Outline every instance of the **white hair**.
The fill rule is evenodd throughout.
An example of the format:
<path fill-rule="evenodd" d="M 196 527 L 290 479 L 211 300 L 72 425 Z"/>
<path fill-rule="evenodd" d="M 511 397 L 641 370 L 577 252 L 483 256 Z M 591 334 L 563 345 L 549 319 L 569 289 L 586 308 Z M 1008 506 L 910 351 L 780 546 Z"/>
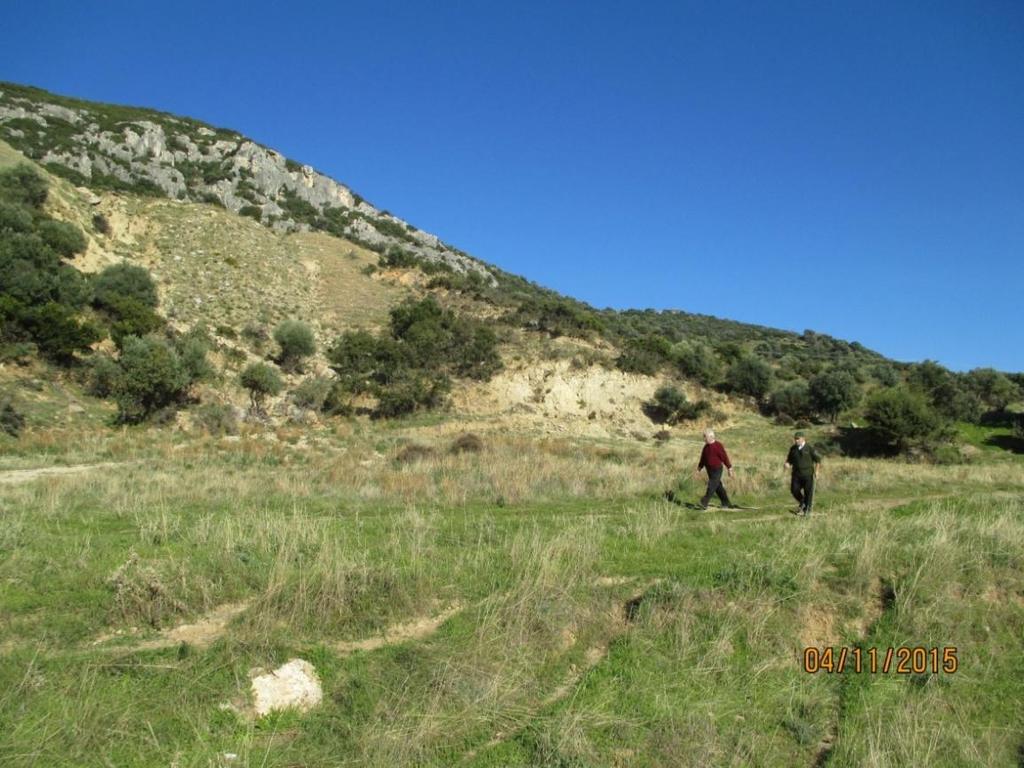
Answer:
<path fill-rule="evenodd" d="M 706 437 L 715 437 L 715 433 L 713 429 L 708 428 L 703 431 L 703 435 Z"/>

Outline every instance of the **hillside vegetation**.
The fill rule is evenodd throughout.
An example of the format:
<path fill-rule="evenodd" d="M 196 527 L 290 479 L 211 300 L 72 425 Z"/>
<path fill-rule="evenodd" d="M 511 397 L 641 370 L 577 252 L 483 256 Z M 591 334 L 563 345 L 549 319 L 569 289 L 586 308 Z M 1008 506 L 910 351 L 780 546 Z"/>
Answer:
<path fill-rule="evenodd" d="M 680 312 L 598 310 L 485 264 L 367 203 L 345 187 L 232 132 L 149 110 L 90 103 L 0 83 L 0 490 L 0 765 L 44 767 L 530 766 L 1019 767 L 1024 748 L 1024 447 L 1020 374 L 896 363 L 858 345 L 807 331 L 797 334 Z M 715 426 L 735 465 L 727 486 L 739 509 L 695 510 L 704 478 L 694 473 L 704 425 Z M 795 518 L 782 463 L 797 424 L 824 457 L 811 518 Z M 273 710 L 257 685 L 284 669 L 312 671 L 322 695 Z"/>

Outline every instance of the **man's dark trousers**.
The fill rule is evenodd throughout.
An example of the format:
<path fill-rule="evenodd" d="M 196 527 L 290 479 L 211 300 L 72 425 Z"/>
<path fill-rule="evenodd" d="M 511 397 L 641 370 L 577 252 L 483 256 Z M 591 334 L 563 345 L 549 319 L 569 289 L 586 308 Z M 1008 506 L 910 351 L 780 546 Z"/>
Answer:
<path fill-rule="evenodd" d="M 814 484 L 814 475 L 804 475 L 798 472 L 793 472 L 791 482 L 791 493 L 800 505 L 802 510 L 810 513 L 813 500 Z"/>
<path fill-rule="evenodd" d="M 707 507 L 708 503 L 713 495 L 717 494 L 724 508 L 732 506 L 725 489 L 722 483 L 723 467 L 720 466 L 714 469 L 707 467 L 708 480 L 707 491 L 700 501 L 701 507 Z"/>

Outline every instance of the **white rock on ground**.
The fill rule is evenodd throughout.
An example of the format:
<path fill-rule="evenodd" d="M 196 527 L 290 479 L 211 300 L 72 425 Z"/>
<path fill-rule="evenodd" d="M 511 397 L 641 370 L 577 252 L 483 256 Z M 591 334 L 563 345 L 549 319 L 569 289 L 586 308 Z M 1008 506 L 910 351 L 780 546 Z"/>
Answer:
<path fill-rule="evenodd" d="M 318 705 L 322 699 L 322 690 L 318 676 L 313 666 L 307 661 L 300 659 L 292 659 L 272 672 L 254 677 L 252 681 L 252 689 L 254 700 L 254 709 L 257 716 L 263 716 L 273 711 L 294 708 L 304 712 Z"/>

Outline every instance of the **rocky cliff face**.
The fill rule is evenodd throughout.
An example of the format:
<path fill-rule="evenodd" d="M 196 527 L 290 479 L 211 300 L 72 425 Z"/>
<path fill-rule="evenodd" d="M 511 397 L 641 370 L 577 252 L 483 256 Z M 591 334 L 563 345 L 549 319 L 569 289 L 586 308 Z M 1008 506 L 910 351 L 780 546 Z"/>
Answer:
<path fill-rule="evenodd" d="M 196 121 L 150 110 L 100 104 L 57 96 L 34 88 L 0 82 L 0 137 L 50 170 L 86 187 L 119 189 L 189 201 L 213 203 L 258 220 L 272 228 L 285 231 L 317 229 L 345 237 L 383 254 L 396 248 L 418 259 L 446 265 L 459 272 L 476 271 L 491 281 L 495 280 L 485 265 L 402 220 L 367 203 L 347 187 L 311 168 L 293 161 L 230 130 L 216 129 Z"/>

